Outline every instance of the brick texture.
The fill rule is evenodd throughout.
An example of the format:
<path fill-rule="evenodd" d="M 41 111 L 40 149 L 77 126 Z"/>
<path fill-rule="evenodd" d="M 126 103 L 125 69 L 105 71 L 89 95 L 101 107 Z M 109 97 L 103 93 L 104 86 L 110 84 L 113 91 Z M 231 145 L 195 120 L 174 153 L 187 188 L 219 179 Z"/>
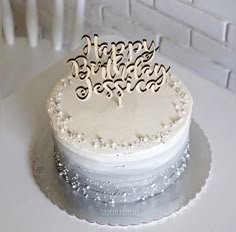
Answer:
<path fill-rule="evenodd" d="M 138 0 L 138 2 L 149 5 L 150 6 L 154 6 L 154 0 Z"/>
<path fill-rule="evenodd" d="M 97 5 L 108 6 L 116 10 L 114 11 L 120 14 L 120 15 L 129 16 L 130 12 L 129 5 L 130 7 L 130 3 L 129 0 L 88 0 L 87 3 L 88 4 L 95 3 Z"/>
<path fill-rule="evenodd" d="M 194 6 L 205 11 L 215 15 L 215 16 L 220 17 L 227 20 L 235 23 L 236 21 L 236 16 L 235 12 L 236 8 L 236 1 L 232 0 L 194 0 Z"/>
<path fill-rule="evenodd" d="M 191 5 L 191 6 L 175 0 L 156 0 L 156 3 L 157 9 L 163 12 L 168 15 L 172 18 L 190 26 L 203 32 L 207 34 L 213 38 L 220 40 L 224 40 L 225 36 L 224 29 L 225 25 L 224 21 L 218 18 L 206 13 L 205 12 L 195 8 Z"/>
<path fill-rule="evenodd" d="M 128 17 L 122 17 L 113 11 L 110 7 L 106 7 L 105 9 L 104 7 L 104 26 L 109 27 L 115 31 L 118 32 L 122 31 L 122 34 L 129 38 L 134 40 L 139 39 L 144 39 L 144 38 L 150 41 L 154 39 L 155 39 L 155 34 L 145 28 L 141 26 L 135 21 L 132 18 Z"/>
<path fill-rule="evenodd" d="M 221 66 L 211 62 L 211 61 L 206 58 L 203 57 L 199 54 L 193 50 L 189 48 L 181 46 L 179 46 L 166 39 L 162 39 L 160 49 L 161 54 L 162 54 L 170 58 L 175 60 L 184 65 L 190 68 L 199 74 L 206 79 L 213 81 L 219 85 L 223 87 L 226 87 L 229 70 Z"/>
<path fill-rule="evenodd" d="M 136 21 L 137 21 L 144 27 L 156 34 L 161 34 L 161 35 L 181 44 L 189 44 L 190 34 L 190 28 L 182 24 L 176 22 L 159 12 L 151 8 L 141 4 L 138 2 L 133 2 L 132 7 L 132 18 Z"/>
<path fill-rule="evenodd" d="M 211 58 L 214 62 L 220 63 L 226 67 L 230 68 L 234 68 L 236 65 L 236 59 L 235 61 L 236 54 L 233 50 L 225 45 L 206 36 L 199 33 L 200 32 L 193 31 L 192 34 L 192 47 L 207 57 Z"/>
<path fill-rule="evenodd" d="M 229 46 L 236 50 L 236 29 L 235 25 L 230 24 L 228 30 L 227 43 L 228 41 Z"/>
<path fill-rule="evenodd" d="M 229 76 L 228 88 L 235 94 L 236 94 L 236 73 L 235 72 L 231 72 Z"/>

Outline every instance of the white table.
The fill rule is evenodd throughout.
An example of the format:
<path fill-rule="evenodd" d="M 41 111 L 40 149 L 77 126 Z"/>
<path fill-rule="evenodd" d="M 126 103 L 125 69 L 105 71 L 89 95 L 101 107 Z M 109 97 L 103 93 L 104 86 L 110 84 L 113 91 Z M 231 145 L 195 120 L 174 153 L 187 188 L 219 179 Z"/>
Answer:
<path fill-rule="evenodd" d="M 0 43 L 0 88 L 0 99 L 10 95 L 15 90 L 21 86 L 27 81 L 39 74 L 42 70 L 46 70 L 46 69 L 60 60 L 65 56 L 66 50 L 55 51 L 52 46 L 51 42 L 48 40 L 40 39 L 38 46 L 34 47 L 30 47 L 27 38 L 22 38 L 20 37 L 15 39 L 15 44 L 11 45 L 4 43 Z"/>
<path fill-rule="evenodd" d="M 0 196 L 0 231 L 19 231 L 30 232 L 55 231 L 59 232 L 72 231 L 99 231 L 120 230 L 120 228 L 106 227 L 81 221 L 68 215 L 50 202 L 39 189 L 32 175 L 31 166 L 31 151 L 33 145 L 37 140 L 44 121 L 47 117 L 45 109 L 45 100 L 56 79 L 62 77 L 66 59 L 64 59 L 12 94 L 2 102 L 1 123 L 2 139 L 0 162 L 1 187 Z M 193 116 L 205 132 L 211 145 L 213 162 L 211 174 L 206 187 L 192 203 L 178 213 L 176 217 L 170 217 L 165 223 L 152 223 L 131 228 L 127 227 L 130 231 L 186 231 L 207 232 L 236 231 L 236 183 L 235 179 L 236 173 L 236 98 L 229 92 L 218 87 L 213 84 L 198 77 L 194 74 L 166 60 L 174 72 L 178 74 L 191 91 L 194 101 Z"/>

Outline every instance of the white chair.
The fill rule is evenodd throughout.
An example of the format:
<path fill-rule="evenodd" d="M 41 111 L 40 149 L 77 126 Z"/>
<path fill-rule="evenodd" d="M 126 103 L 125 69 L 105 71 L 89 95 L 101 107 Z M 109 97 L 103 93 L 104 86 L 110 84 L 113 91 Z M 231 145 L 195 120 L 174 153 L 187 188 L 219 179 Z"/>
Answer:
<path fill-rule="evenodd" d="M 0 100 L 6 97 L 19 87 L 23 85 L 26 81 L 31 79 L 41 72 L 43 71 L 63 57 L 68 50 L 77 48 L 79 45 L 80 39 L 83 33 L 85 0 L 77 0 L 75 10 L 73 13 L 73 25 L 71 25 L 73 33 L 69 48 L 63 48 L 63 36 L 64 4 L 64 0 L 54 0 L 54 4 L 52 26 L 52 38 L 43 39 L 39 37 L 39 30 L 40 26 L 38 22 L 38 17 L 37 0 L 26 0 L 25 4 L 26 10 L 25 20 L 27 33 L 27 38 L 15 38 L 13 15 L 10 2 L 9 0 L 0 0 L 0 14 L 1 12 L 0 29 Z"/>

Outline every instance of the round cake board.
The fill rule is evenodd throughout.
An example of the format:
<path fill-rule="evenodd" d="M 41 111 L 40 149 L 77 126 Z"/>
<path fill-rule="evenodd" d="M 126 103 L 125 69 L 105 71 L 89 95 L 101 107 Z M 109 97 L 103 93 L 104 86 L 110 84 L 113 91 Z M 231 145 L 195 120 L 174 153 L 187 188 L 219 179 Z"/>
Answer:
<path fill-rule="evenodd" d="M 33 150 L 34 159 L 33 160 L 33 169 L 36 180 L 41 189 L 50 200 L 62 210 L 66 211 L 70 215 L 75 216 L 79 219 L 85 220 L 92 223 L 97 223 L 103 225 L 121 226 L 136 225 L 143 223 L 148 223 L 154 221 L 162 221 L 171 215 L 174 216 L 183 209 L 200 193 L 208 178 L 211 167 L 211 152 L 209 143 L 207 138 L 200 126 L 192 119 L 190 130 L 190 158 L 185 171 L 176 182 L 162 193 L 146 200 L 133 203 L 108 204 L 86 198 L 75 191 L 59 176 L 55 163 L 54 156 L 54 150 L 53 137 L 49 127 L 41 134 Z"/>

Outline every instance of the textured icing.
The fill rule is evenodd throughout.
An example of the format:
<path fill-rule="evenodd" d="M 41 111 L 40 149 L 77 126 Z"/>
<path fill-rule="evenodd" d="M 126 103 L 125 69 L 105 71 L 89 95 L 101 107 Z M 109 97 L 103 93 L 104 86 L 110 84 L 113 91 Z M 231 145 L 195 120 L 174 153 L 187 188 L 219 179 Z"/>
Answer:
<path fill-rule="evenodd" d="M 134 161 L 131 169 L 125 165 L 112 167 L 111 169 L 107 168 L 103 170 L 97 170 L 93 168 L 97 166 L 102 166 L 101 162 L 96 165 L 91 165 L 92 161 L 87 169 L 82 166 L 83 162 L 76 162 L 71 158 L 76 155 L 65 147 L 58 143 L 55 144 L 55 159 L 57 168 L 59 173 L 70 186 L 85 197 L 95 200 L 111 203 L 133 202 L 146 199 L 157 194 L 163 193 L 168 187 L 174 183 L 185 170 L 189 156 L 189 146 L 185 143 L 178 146 L 178 150 L 173 157 L 159 167 L 155 167 L 155 159 L 153 159 L 151 165 L 145 166 L 149 163 L 147 162 L 139 168 Z"/>

